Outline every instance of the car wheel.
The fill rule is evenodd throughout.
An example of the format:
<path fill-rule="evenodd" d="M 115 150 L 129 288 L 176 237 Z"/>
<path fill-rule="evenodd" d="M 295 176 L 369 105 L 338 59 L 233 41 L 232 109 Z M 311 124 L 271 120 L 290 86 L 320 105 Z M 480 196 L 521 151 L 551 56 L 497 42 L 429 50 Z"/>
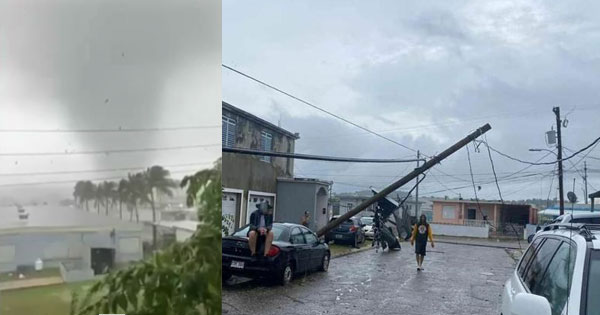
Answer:
<path fill-rule="evenodd" d="M 292 280 L 293 276 L 293 268 L 292 263 L 288 262 L 280 273 L 279 275 L 279 279 L 278 280 L 279 284 L 284 286 L 288 284 Z"/>
<path fill-rule="evenodd" d="M 323 258 L 322 261 L 322 263 L 319 269 L 319 271 L 327 272 L 329 267 L 330 259 L 330 254 L 326 253 Z"/>

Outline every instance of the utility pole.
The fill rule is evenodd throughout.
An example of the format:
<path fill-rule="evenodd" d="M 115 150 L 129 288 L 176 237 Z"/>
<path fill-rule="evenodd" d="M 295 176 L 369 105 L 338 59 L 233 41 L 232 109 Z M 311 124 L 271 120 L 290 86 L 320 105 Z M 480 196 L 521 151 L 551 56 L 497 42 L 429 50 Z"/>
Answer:
<path fill-rule="evenodd" d="M 419 175 L 417 175 L 416 179 L 415 204 L 415 216 L 417 219 L 418 221 L 419 213 Z M 417 150 L 417 168 L 419 168 L 420 164 L 420 152 L 421 151 Z"/>
<path fill-rule="evenodd" d="M 421 166 L 417 168 L 402 178 L 382 190 L 378 193 L 366 200 L 362 202 L 351 210 L 332 221 L 318 231 L 316 236 L 320 237 L 324 235 L 329 231 L 355 215 L 359 213 L 372 204 L 416 178 L 416 177 L 434 166 L 472 141 L 491 129 L 490 124 L 485 124 L 464 138 L 442 152 L 428 160 Z"/>
<path fill-rule="evenodd" d="M 559 181 L 559 203 L 560 215 L 564 215 L 564 200 L 563 177 L 562 151 L 561 127 L 560 111 L 560 107 L 553 107 L 553 111 L 556 117 L 557 131 L 557 136 L 558 140 L 557 145 L 558 152 L 557 156 Z"/>
<path fill-rule="evenodd" d="M 587 165 L 585 160 L 584 162 L 584 176 L 585 194 L 585 203 L 587 206 L 588 202 L 588 190 L 587 173 Z"/>

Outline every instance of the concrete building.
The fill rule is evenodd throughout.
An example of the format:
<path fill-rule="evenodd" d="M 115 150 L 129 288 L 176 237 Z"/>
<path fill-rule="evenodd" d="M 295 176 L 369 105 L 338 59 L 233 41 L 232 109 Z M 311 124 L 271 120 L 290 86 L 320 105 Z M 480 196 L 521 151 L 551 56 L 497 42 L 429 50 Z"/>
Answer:
<path fill-rule="evenodd" d="M 445 224 L 481 226 L 488 223 L 495 232 L 501 234 L 505 232 L 509 234 L 513 234 L 512 228 L 517 228 L 522 232 L 526 224 L 533 224 L 537 222 L 537 209 L 531 205 L 521 204 L 503 204 L 498 201 L 468 200 L 433 199 L 433 222 Z"/>
<path fill-rule="evenodd" d="M 94 214 L 77 208 L 56 206 L 40 206 L 21 208 L 18 212 L 17 207 L 0 207 L 0 268 L 0 272 L 16 271 L 21 268 L 31 268 L 38 258 L 42 260 L 45 267 L 59 267 L 65 281 L 75 281 L 88 279 L 96 274 L 100 274 L 119 264 L 126 264 L 143 258 L 142 239 L 142 225 L 123 221 L 112 217 Z"/>
<path fill-rule="evenodd" d="M 328 201 L 332 182 L 317 180 L 319 179 L 297 178 L 287 178 L 278 178 L 277 187 L 277 212 L 274 218 L 277 221 L 282 222 L 301 223 L 301 219 L 305 211 L 309 211 L 310 217 L 309 228 L 314 231 L 319 229 L 327 224 L 330 216 L 328 209 Z"/>
<path fill-rule="evenodd" d="M 230 232 L 244 225 L 249 222 L 250 213 L 255 210 L 257 204 L 267 201 L 274 207 L 274 214 L 277 215 L 277 178 L 293 178 L 293 159 L 284 158 L 223 153 L 222 160 L 223 176 L 222 174 L 223 195 L 222 206 L 224 225 L 228 226 Z M 300 136 L 296 133 L 292 133 L 252 114 L 242 110 L 225 102 L 222 102 L 222 141 L 223 147 L 230 147 L 268 151 L 294 153 L 295 142 Z"/>

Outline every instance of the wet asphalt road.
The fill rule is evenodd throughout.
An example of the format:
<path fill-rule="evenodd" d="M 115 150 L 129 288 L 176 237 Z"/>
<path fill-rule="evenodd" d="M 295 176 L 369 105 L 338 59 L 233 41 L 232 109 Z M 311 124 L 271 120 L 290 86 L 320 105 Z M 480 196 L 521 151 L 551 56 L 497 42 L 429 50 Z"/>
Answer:
<path fill-rule="evenodd" d="M 425 271 L 418 273 L 412 247 L 408 246 L 404 242 L 402 251 L 378 253 L 372 250 L 333 259 L 328 273 L 317 272 L 304 276 L 298 276 L 289 286 L 264 285 L 251 281 L 235 278 L 223 284 L 223 314 L 342 314 L 346 315 L 371 313 L 378 314 L 500 314 L 499 310 L 503 285 L 514 267 L 514 261 L 504 249 L 437 243 L 434 249 L 429 248 L 424 264 Z"/>

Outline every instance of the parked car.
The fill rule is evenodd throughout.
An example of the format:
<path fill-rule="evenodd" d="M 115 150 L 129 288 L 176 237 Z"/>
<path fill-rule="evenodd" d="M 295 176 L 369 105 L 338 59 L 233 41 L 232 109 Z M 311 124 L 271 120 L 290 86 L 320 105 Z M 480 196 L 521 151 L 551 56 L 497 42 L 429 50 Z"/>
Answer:
<path fill-rule="evenodd" d="M 248 244 L 248 235 L 249 226 L 244 227 L 233 234 L 222 238 L 222 269 L 223 279 L 227 281 L 233 274 L 252 278 L 268 278 L 276 281 L 283 285 L 289 283 L 295 274 L 304 273 L 315 270 L 327 271 L 329 266 L 330 252 L 328 245 L 321 241 L 314 232 L 301 225 L 289 223 L 273 223 L 274 240 L 266 258 L 259 254 L 264 252 L 264 242 L 259 240 L 258 256 L 252 257 Z"/>
<path fill-rule="evenodd" d="M 373 227 L 374 219 L 373 217 L 361 217 L 360 220 L 361 225 L 365 225 L 362 228 L 362 229 L 365 235 L 365 238 L 369 239 L 373 239 L 374 235 Z"/>
<path fill-rule="evenodd" d="M 586 315 L 599 314 L 600 310 L 600 300 L 597 295 L 600 290 L 600 225 L 573 223 L 560 223 L 547 226 L 538 233 L 520 260 L 512 275 L 505 284 L 502 296 L 501 314 L 507 315 L 512 314 L 520 315 L 531 314 L 550 315 L 565 314 L 582 314 Z"/>
<path fill-rule="evenodd" d="M 551 221 L 545 226 L 552 224 L 563 223 L 583 223 L 596 224 L 600 224 L 600 212 L 584 212 L 586 213 L 581 213 L 565 214 L 557 217 Z M 536 233 L 529 235 L 527 240 L 529 244 L 537 234 L 544 227 L 538 227 Z"/>
<path fill-rule="evenodd" d="M 336 243 L 349 244 L 357 248 L 365 241 L 365 234 L 362 230 L 363 226 L 360 222 L 360 218 L 352 217 L 339 225 L 327 233 L 325 238 L 325 242 L 328 243 L 333 240 L 335 244 Z M 332 221 L 338 217 L 334 216 L 331 220 Z"/>

